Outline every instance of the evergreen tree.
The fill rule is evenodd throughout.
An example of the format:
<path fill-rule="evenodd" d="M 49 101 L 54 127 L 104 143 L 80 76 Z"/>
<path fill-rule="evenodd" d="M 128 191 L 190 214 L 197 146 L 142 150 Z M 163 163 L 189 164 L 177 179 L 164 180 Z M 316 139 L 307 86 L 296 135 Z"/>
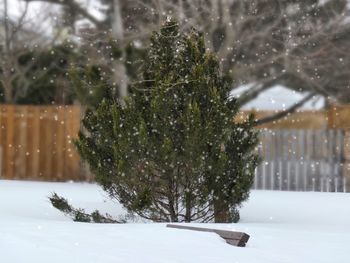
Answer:
<path fill-rule="evenodd" d="M 230 79 L 221 75 L 218 62 L 214 55 L 206 51 L 202 35 L 194 30 L 184 35 L 179 34 L 177 22 L 169 21 L 161 29 L 159 33 L 154 33 L 140 80 L 131 86 L 131 92 L 124 105 L 119 104 L 111 99 L 106 99 L 93 111 L 88 111 L 83 121 L 85 131 L 80 133 L 76 145 L 83 159 L 87 161 L 96 175 L 95 179 L 108 192 L 111 197 L 116 199 L 131 212 L 154 221 L 188 222 L 193 221 L 207 222 L 214 220 L 218 222 L 231 222 L 237 220 L 237 207 L 248 197 L 258 159 L 253 150 L 258 141 L 256 132 L 252 129 L 253 119 L 243 123 L 235 123 L 233 120 L 239 108 L 236 100 L 229 97 L 231 85 Z"/>

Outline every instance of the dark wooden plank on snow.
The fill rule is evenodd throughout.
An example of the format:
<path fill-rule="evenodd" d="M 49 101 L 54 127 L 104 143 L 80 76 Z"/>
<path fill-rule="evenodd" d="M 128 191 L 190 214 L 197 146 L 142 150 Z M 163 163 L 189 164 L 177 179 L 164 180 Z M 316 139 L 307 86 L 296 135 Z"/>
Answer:
<path fill-rule="evenodd" d="M 243 232 L 230 231 L 215 229 L 197 227 L 187 226 L 181 225 L 167 224 L 167 227 L 180 229 L 198 231 L 205 232 L 209 232 L 218 234 L 221 238 L 225 239 L 226 242 L 231 245 L 242 247 L 244 247 L 248 241 L 250 236 L 247 234 Z"/>

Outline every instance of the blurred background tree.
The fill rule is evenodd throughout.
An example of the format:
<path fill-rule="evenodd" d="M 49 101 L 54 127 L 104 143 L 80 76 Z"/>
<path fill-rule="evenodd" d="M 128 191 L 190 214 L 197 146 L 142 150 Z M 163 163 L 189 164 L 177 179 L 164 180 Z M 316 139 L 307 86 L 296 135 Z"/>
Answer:
<path fill-rule="evenodd" d="M 240 95 L 240 105 L 244 105 L 272 87 L 281 85 L 296 91 L 309 92 L 307 96 L 291 108 L 285 109 L 285 114 L 292 112 L 317 95 L 325 98 L 329 102 L 346 102 L 350 101 L 349 90 L 350 78 L 347 71 L 350 62 L 349 53 L 349 8 L 346 0 L 258 0 L 248 1 L 226 0 L 132 0 L 128 1 L 112 0 L 97 0 L 89 4 L 83 1 L 71 0 L 22 0 L 27 3 L 38 2 L 45 2 L 55 8 L 60 15 L 60 31 L 68 32 L 66 37 L 77 44 L 80 53 L 86 57 L 86 63 L 72 62 L 79 67 L 83 66 L 100 68 L 100 75 L 112 76 L 107 80 L 114 88 L 114 96 L 122 100 L 127 94 L 128 86 L 138 73 L 138 66 L 143 58 L 136 55 L 148 44 L 147 39 L 151 32 L 158 29 L 166 16 L 172 16 L 180 22 L 180 31 L 187 31 L 193 26 L 205 33 L 206 45 L 217 54 L 224 72 L 234 75 L 232 90 L 246 85 L 250 86 Z M 96 85 L 91 85 L 92 94 L 106 94 L 106 92 L 95 91 Z M 135 51 L 130 58 L 128 48 Z M 83 96 L 91 95 L 90 91 Z M 99 89 L 105 85 L 98 85 Z"/>
<path fill-rule="evenodd" d="M 17 16 L 10 16 L 8 13 L 10 9 L 8 0 L 5 0 L 4 3 L 2 16 L 0 16 L 0 29 L 4 29 L 0 33 L 0 101 L 7 103 L 32 104 L 71 104 L 74 99 L 74 92 L 70 87 L 69 79 L 67 77 L 67 68 L 71 60 L 76 61 L 77 59 L 76 46 L 69 41 L 65 41 L 62 37 L 62 28 L 57 27 L 53 27 L 49 24 L 50 14 L 49 9 L 36 16 L 35 23 L 29 15 L 29 3 L 25 4 Z M 49 25 L 49 29 L 45 26 L 41 29 L 38 23 Z"/>

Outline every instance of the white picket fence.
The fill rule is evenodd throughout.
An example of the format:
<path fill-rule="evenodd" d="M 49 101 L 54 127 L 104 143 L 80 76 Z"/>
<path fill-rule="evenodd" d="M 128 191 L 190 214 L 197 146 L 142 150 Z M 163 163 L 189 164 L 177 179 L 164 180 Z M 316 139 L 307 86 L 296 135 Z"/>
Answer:
<path fill-rule="evenodd" d="M 350 191 L 347 187 L 346 177 L 343 174 L 344 152 L 344 131 L 340 130 L 266 130 L 261 132 L 260 137 L 261 142 L 258 148 L 259 155 L 262 157 L 262 163 L 256 168 L 255 179 L 253 189 L 274 190 L 301 191 L 343 192 Z"/>

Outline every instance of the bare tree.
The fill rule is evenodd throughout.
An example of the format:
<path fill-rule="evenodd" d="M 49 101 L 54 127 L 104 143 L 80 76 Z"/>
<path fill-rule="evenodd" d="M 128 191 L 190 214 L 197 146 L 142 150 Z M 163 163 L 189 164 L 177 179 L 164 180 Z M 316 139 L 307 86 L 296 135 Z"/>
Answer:
<path fill-rule="evenodd" d="M 314 0 L 183 0 L 132 0 L 128 1 L 110 0 L 103 0 L 109 7 L 108 16 L 113 23 L 106 24 L 103 19 L 96 18 L 91 13 L 75 0 L 26 0 L 30 1 L 43 1 L 68 6 L 79 14 L 81 18 L 88 19 L 99 30 L 111 30 L 113 36 L 121 46 L 133 40 L 145 41 L 150 32 L 158 28 L 167 15 L 173 16 L 180 21 L 182 30 L 188 30 L 192 26 L 204 32 L 208 47 L 217 53 L 224 71 L 233 75 L 235 81 L 233 88 L 239 87 L 243 84 L 250 84 L 251 88 L 239 97 L 242 106 L 254 99 L 262 92 L 278 84 L 297 91 L 304 91 L 323 96 L 328 100 L 341 101 L 350 101 L 349 92 L 350 77 L 347 71 L 350 61 L 349 12 L 346 0 L 332 0 L 328 1 Z M 115 80 L 122 84 L 120 94 L 126 94 L 127 77 L 121 63 L 115 66 Z M 284 113 L 286 114 L 295 110 L 294 105 Z M 308 100 L 304 99 L 296 104 L 300 106 Z M 125 60 L 124 56 L 119 61 Z"/>
<path fill-rule="evenodd" d="M 280 118 L 294 111 L 315 96 L 320 95 L 329 100 L 344 102 L 350 102 L 349 89 L 350 78 L 348 71 L 350 61 L 349 12 L 346 0 L 318 1 L 258 0 L 249 1 L 227 0 L 212 0 L 208 1 L 196 0 L 183 0 L 173 1 L 162 1 L 164 9 L 170 10 L 174 14 L 183 22 L 183 28 L 194 26 L 205 32 L 208 46 L 216 52 L 221 61 L 224 71 L 232 74 L 235 80 L 233 88 L 239 87 L 243 84 L 250 84 L 250 88 L 240 96 L 240 104 L 244 105 L 254 99 L 261 93 L 278 84 L 297 91 L 309 92 L 304 98 L 281 113 L 259 121 L 259 123 L 270 121 Z"/>
<path fill-rule="evenodd" d="M 120 57 L 111 61 L 105 58 L 101 58 L 100 50 L 95 50 L 94 58 L 100 61 L 104 60 L 111 65 L 111 71 L 113 72 L 113 76 L 111 80 L 111 84 L 116 87 L 120 102 L 123 103 L 123 99 L 127 96 L 128 92 L 127 88 L 128 86 L 128 78 L 125 65 L 125 57 L 124 46 L 131 40 L 126 38 L 123 23 L 122 10 L 123 6 L 121 0 L 109 0 L 105 1 L 108 6 L 107 14 L 109 15 L 104 20 L 93 15 L 88 9 L 84 8 L 84 5 L 74 0 L 26 0 L 27 4 L 29 2 L 40 1 L 58 5 L 62 7 L 66 7 L 65 11 L 69 13 L 68 15 L 73 16 L 74 14 L 76 20 L 82 19 L 86 19 L 91 23 L 95 30 L 82 30 L 77 32 L 85 32 L 90 34 L 88 37 L 80 35 L 85 41 L 90 41 L 92 46 L 92 42 L 96 42 L 96 38 L 101 38 L 97 40 L 98 44 L 104 40 L 112 39 L 113 45 L 119 47 L 121 51 Z M 74 19 L 71 26 L 74 27 Z"/>
<path fill-rule="evenodd" d="M 32 62 L 25 65 L 20 61 L 22 56 L 29 54 L 30 50 L 39 47 L 50 46 L 52 43 L 48 36 L 45 28 L 43 33 L 36 25 L 40 20 L 44 25 L 49 18 L 49 14 L 43 14 L 35 17 L 36 23 L 34 23 L 33 18 L 29 16 L 29 3 L 25 3 L 18 17 L 10 16 L 9 11 L 9 4 L 8 0 L 4 0 L 3 12 L 0 16 L 0 31 L 3 27 L 3 33 L 0 39 L 0 56 L 1 60 L 0 69 L 0 81 L 3 92 L 3 98 L 6 103 L 15 103 L 19 97 L 25 94 L 31 81 L 29 78 L 34 78 L 40 76 L 32 76 L 28 73 L 32 68 L 34 63 L 36 63 L 35 58 L 32 58 Z"/>
<path fill-rule="evenodd" d="M 17 23 L 10 20 L 8 12 L 9 8 L 8 4 L 8 0 L 4 0 L 3 14 L 2 21 L 2 25 L 4 29 L 3 38 L 1 45 L 3 47 L 1 53 L 2 61 L 1 70 L 2 72 L 1 77 L 1 81 L 2 87 L 4 91 L 4 98 L 5 102 L 12 103 L 16 95 L 14 94 L 13 81 L 16 76 L 15 71 L 18 67 L 18 63 L 17 58 L 19 46 L 18 43 L 18 32 L 22 29 L 23 23 L 27 13 L 28 8 L 28 4 L 25 5 L 25 8 Z"/>

